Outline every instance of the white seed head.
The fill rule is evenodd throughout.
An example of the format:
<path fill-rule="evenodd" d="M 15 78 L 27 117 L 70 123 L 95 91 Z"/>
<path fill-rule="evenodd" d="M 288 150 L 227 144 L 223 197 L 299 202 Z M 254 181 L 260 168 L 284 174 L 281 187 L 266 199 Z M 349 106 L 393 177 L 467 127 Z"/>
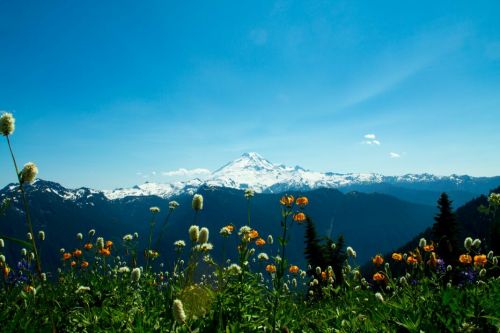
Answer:
<path fill-rule="evenodd" d="M 205 243 L 207 243 L 209 239 L 209 230 L 205 227 L 204 227 L 200 229 L 198 242 L 202 244 Z"/>
<path fill-rule="evenodd" d="M 15 128 L 15 119 L 12 114 L 4 111 L 0 117 L 0 132 L 3 136 L 7 136 L 12 134 L 14 132 Z"/>
<path fill-rule="evenodd" d="M 22 184 L 26 183 L 30 184 L 34 182 L 36 177 L 38 173 L 38 169 L 36 165 L 31 162 L 27 162 L 29 163 L 26 163 L 21 171 L 19 177 Z"/>
<path fill-rule="evenodd" d="M 188 229 L 189 236 L 192 242 L 197 242 L 199 237 L 200 230 L 198 226 L 197 225 L 193 225 Z"/>
<path fill-rule="evenodd" d="M 173 308 L 172 306 L 173 315 L 175 319 L 177 322 L 182 324 L 186 322 L 186 315 L 184 310 L 182 301 L 178 299 L 175 299 L 173 302 Z"/>
<path fill-rule="evenodd" d="M 141 269 L 136 267 L 137 268 L 132 269 L 131 276 L 131 281 L 134 282 L 138 282 L 140 280 L 141 274 Z"/>
<path fill-rule="evenodd" d="M 192 202 L 192 207 L 195 211 L 199 211 L 203 209 L 203 196 L 199 194 L 195 194 L 193 197 Z"/>

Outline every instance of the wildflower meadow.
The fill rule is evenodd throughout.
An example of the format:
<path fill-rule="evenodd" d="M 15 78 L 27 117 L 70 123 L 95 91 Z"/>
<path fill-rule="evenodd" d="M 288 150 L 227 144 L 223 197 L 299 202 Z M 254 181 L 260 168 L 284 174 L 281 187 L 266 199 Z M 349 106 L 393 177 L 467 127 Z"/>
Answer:
<path fill-rule="evenodd" d="M 113 242 L 117 235 L 102 234 L 97 230 L 82 230 L 71 239 L 65 240 L 66 246 L 57 253 L 40 252 L 46 237 L 44 230 L 37 230 L 30 219 L 30 201 L 23 188 L 35 180 L 39 170 L 33 162 L 19 168 L 11 141 L 15 128 L 15 120 L 11 114 L 5 112 L 0 119 L 0 130 L 9 149 L 24 208 L 22 221 L 15 227 L 25 229 L 26 240 L 0 235 L 0 331 L 5 332 L 319 332 L 500 332 L 500 286 L 498 256 L 478 239 L 467 238 L 459 243 L 461 251 L 458 256 L 446 258 L 439 255 L 439 249 L 444 243 L 422 238 L 410 252 L 374 253 L 367 270 L 360 270 L 362 263 L 356 261 L 356 249 L 337 242 L 329 243 L 330 250 L 338 254 L 332 263 L 324 267 L 288 261 L 287 250 L 295 245 L 288 240 L 291 226 L 305 229 L 310 203 L 306 193 L 298 197 L 286 194 L 275 205 L 281 209 L 281 220 L 265 222 L 280 224 L 282 233 L 273 235 L 260 234 L 259 225 L 265 221 L 252 220 L 251 202 L 256 194 L 250 188 L 242 193 L 241 200 L 247 200 L 247 219 L 230 224 L 221 221 L 220 230 L 210 230 L 203 225 L 204 199 L 200 194 L 193 195 L 191 207 L 180 206 L 176 201 L 165 201 L 163 206 L 150 208 L 150 221 L 137 221 L 150 225 L 149 234 L 139 234 L 133 230 Z M 170 216 L 182 209 L 192 211 L 192 218 L 178 231 L 179 239 L 172 244 L 176 256 L 165 256 L 157 250 L 165 234 L 154 232 L 156 224 L 168 225 Z M 238 239 L 238 247 L 226 247 L 227 258 L 217 261 L 211 256 L 214 246 L 224 246 L 229 237 Z M 492 193 L 484 212 L 493 218 L 500 213 L 500 195 Z M 59 257 L 59 267 L 53 271 L 44 270 L 44 257 Z M 4 253 L 6 248 L 19 249 L 19 258 L 10 258 Z M 162 210 L 169 211 L 164 220 L 157 218 Z M 2 202 L 1 210 L 9 209 L 9 199 Z"/>

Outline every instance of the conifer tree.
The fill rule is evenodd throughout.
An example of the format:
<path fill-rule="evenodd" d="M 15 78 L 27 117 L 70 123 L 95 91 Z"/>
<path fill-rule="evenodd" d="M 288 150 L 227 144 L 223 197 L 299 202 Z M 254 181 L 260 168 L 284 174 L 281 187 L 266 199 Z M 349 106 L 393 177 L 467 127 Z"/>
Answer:
<path fill-rule="evenodd" d="M 433 239 L 437 245 L 436 253 L 444 260 L 446 264 L 453 264 L 457 262 L 459 253 L 457 237 L 458 232 L 458 228 L 455 215 L 452 210 L 451 203 L 452 203 L 446 193 L 442 193 L 437 203 L 437 206 L 440 212 L 434 217 L 435 222 L 432 228 Z"/>
<path fill-rule="evenodd" d="M 305 237 L 305 248 L 304 252 L 306 260 L 313 270 L 318 266 L 324 268 L 325 265 L 323 251 L 317 236 L 317 234 L 314 223 L 311 218 L 307 216 L 306 224 Z"/>

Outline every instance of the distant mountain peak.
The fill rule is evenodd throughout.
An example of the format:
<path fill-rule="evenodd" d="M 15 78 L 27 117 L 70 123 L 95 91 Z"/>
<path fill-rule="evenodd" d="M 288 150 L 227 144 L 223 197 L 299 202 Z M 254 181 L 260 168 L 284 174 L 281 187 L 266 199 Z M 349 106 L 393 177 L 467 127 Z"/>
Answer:
<path fill-rule="evenodd" d="M 350 190 L 365 186 L 377 185 L 388 185 L 400 187 L 439 190 L 451 189 L 456 190 L 473 188 L 493 181 L 497 187 L 500 182 L 500 177 L 473 177 L 465 175 L 437 176 L 429 173 L 417 174 L 408 174 L 397 176 L 385 176 L 373 173 L 349 173 L 345 174 L 330 172 L 318 172 L 305 169 L 299 166 L 292 167 L 281 164 L 274 164 L 256 152 L 248 152 L 226 164 L 203 179 L 196 178 L 185 181 L 178 181 L 170 183 L 160 183 L 148 182 L 128 188 L 119 188 L 108 191 L 99 191 L 83 188 L 73 190 L 67 189 L 56 183 L 42 180 L 38 180 L 31 186 L 35 189 L 55 193 L 67 199 L 77 199 L 90 194 L 102 193 L 107 199 L 113 200 L 127 197 L 150 196 L 156 196 L 167 198 L 183 194 L 193 194 L 201 188 L 217 187 L 230 188 L 238 190 L 251 188 L 258 192 L 279 193 L 289 191 L 305 191 L 322 188 L 346 189 Z M 11 184 L 7 187 L 12 190 L 16 189 L 16 184 Z"/>

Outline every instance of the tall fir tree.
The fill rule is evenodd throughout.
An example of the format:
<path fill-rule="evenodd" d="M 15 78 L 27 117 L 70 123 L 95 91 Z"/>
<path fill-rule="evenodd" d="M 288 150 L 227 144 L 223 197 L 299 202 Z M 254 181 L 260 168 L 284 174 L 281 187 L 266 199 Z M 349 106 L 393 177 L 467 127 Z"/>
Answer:
<path fill-rule="evenodd" d="M 314 223 L 308 215 L 306 220 L 305 241 L 305 248 L 304 252 L 306 260 L 313 270 L 318 266 L 323 268 L 325 266 L 324 257 L 321 245 L 318 239 L 317 234 Z"/>
<path fill-rule="evenodd" d="M 446 264 L 455 264 L 458 260 L 459 251 L 458 246 L 458 226 L 456 221 L 456 217 L 452 210 L 451 201 L 446 193 L 442 193 L 437 203 L 437 206 L 440 212 L 434 217 L 435 222 L 432 228 L 433 239 L 437 245 L 436 251 L 439 257 L 443 259 Z"/>

